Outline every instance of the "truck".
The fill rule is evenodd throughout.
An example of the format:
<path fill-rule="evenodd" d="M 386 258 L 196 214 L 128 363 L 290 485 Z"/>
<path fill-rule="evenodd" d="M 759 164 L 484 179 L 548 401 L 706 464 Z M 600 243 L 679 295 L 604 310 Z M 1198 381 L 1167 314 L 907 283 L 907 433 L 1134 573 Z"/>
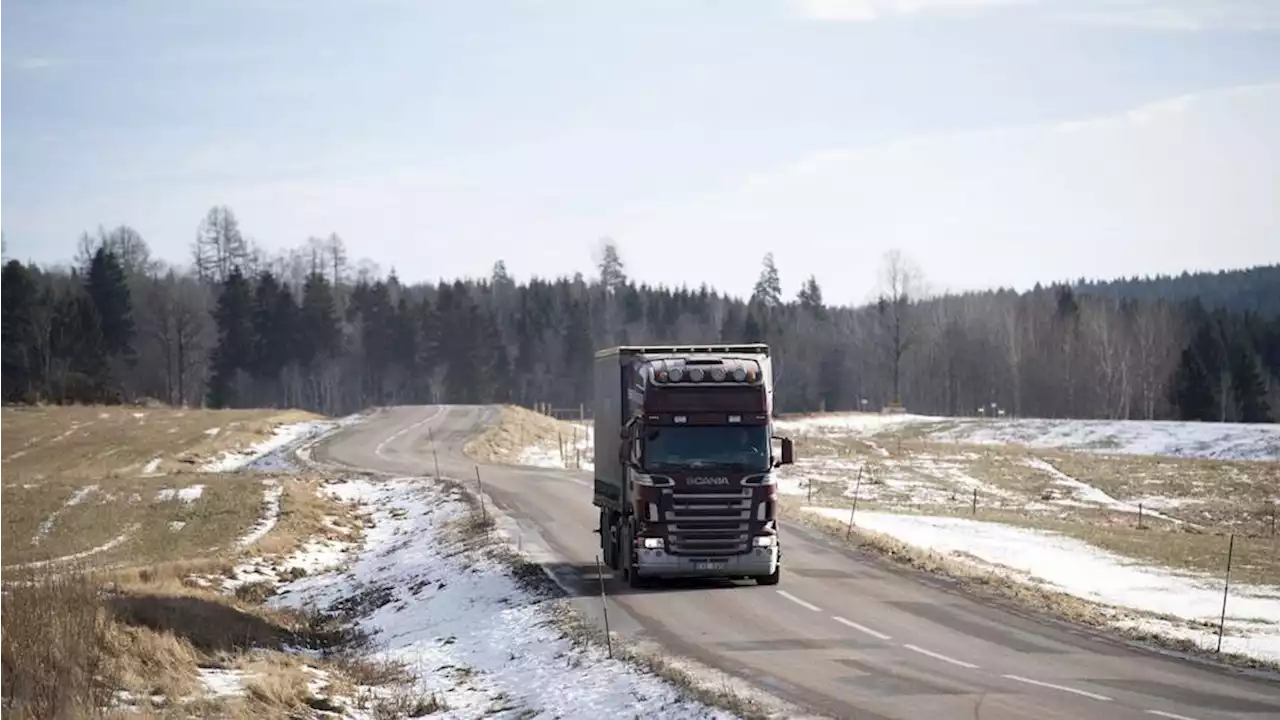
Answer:
<path fill-rule="evenodd" d="M 792 440 L 774 436 L 772 367 L 768 344 L 724 344 L 716 345 L 622 346 L 596 352 L 593 376 L 594 471 L 593 504 L 600 510 L 598 532 L 603 564 L 620 573 L 632 588 L 671 578 L 711 578 L 752 579 L 763 586 L 780 582 L 781 552 L 777 521 L 777 467 L 795 462 Z M 781 443 L 775 456 L 773 440 Z"/>

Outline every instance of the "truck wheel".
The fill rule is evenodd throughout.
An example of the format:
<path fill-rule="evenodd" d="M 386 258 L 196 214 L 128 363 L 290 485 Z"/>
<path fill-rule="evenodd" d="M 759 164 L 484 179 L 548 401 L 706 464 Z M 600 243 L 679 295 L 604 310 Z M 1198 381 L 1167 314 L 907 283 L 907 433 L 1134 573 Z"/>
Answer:
<path fill-rule="evenodd" d="M 779 584 L 781 567 L 780 563 L 772 574 L 764 576 L 757 576 L 756 580 L 758 585 L 770 586 Z"/>
<path fill-rule="evenodd" d="M 634 563 L 634 554 L 633 537 L 631 533 L 630 522 L 624 526 L 626 534 L 623 545 L 623 560 L 626 564 L 626 571 L 628 586 L 633 589 L 642 589 L 648 586 L 648 581 L 639 574 Z"/>
<path fill-rule="evenodd" d="M 601 509 L 599 521 L 599 533 L 601 540 L 603 559 L 603 564 L 613 570 L 617 570 L 617 557 L 616 546 L 617 536 L 610 525 L 608 512 Z"/>

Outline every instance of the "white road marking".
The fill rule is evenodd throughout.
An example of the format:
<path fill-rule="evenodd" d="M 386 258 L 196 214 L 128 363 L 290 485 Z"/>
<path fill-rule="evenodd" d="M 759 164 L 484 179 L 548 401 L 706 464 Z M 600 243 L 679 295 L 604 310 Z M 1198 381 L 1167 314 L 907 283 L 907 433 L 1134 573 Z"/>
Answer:
<path fill-rule="evenodd" d="M 1187 716 L 1167 712 L 1158 710 L 1146 710 L 1145 713 L 1173 720 L 1195 720 Z"/>
<path fill-rule="evenodd" d="M 388 444 L 406 433 L 423 425 L 439 416 L 444 411 L 444 406 L 440 406 L 429 416 L 392 434 L 380 442 L 375 448 L 375 455 L 382 457 L 386 457 L 383 451 Z"/>
<path fill-rule="evenodd" d="M 820 611 L 819 607 L 801 599 L 785 591 L 779 590 L 776 593 L 787 599 L 812 611 Z"/>
<path fill-rule="evenodd" d="M 1019 676 L 1006 674 L 1001 676 L 1007 679 L 1076 694 L 1098 700 L 1103 701 L 1111 701 L 1110 697 L 1086 691 L 1064 686 L 1031 679 Z"/>
<path fill-rule="evenodd" d="M 918 653 L 955 665 L 972 669 L 978 669 L 977 665 L 952 658 L 942 654 L 927 650 L 911 644 L 905 644 L 903 647 Z"/>
<path fill-rule="evenodd" d="M 891 640 L 890 636 L 839 616 L 833 616 L 832 620 L 882 640 Z"/>

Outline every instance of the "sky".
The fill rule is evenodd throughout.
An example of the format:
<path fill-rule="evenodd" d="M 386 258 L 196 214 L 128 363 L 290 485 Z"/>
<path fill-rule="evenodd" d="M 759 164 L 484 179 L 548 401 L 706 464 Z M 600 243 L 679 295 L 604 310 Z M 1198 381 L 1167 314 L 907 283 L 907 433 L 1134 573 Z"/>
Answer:
<path fill-rule="evenodd" d="M 201 217 L 214 205 L 231 206 L 247 235 L 272 252 L 337 232 L 354 260 L 366 257 L 407 281 L 486 275 L 499 258 L 518 279 L 594 272 L 602 237 L 613 239 L 632 277 L 649 283 L 710 285 L 737 295 L 750 293 L 766 252 L 773 252 L 787 295 L 813 274 L 831 303 L 862 303 L 874 293 L 882 257 L 893 248 L 912 259 L 933 291 L 1030 286 L 1038 282 L 1222 269 L 1280 262 L 1280 3 L 1273 0 L 834 0 L 575 1 L 275 0 L 129 1 L 9 0 L 2 25 L 2 211 L 6 256 L 45 264 L 68 260 L 82 231 L 128 223 L 166 260 L 185 263 Z"/>

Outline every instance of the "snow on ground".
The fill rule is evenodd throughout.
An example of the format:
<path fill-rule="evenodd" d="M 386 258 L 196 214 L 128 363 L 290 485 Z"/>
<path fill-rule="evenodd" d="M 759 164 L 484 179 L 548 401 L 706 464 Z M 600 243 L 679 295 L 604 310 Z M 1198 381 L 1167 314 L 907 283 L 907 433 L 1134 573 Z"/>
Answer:
<path fill-rule="evenodd" d="M 169 488 L 165 488 L 157 492 L 156 501 L 161 502 L 171 501 L 176 499 L 186 503 L 193 502 L 201 497 L 205 487 L 202 483 L 188 487 L 179 489 Z"/>
<path fill-rule="evenodd" d="M 845 413 L 829 413 L 776 421 L 776 427 L 779 432 L 800 435 L 851 436 L 872 435 L 887 430 L 913 424 L 936 422 L 946 418 L 907 414 Z"/>
<path fill-rule="evenodd" d="M 264 480 L 264 498 L 265 512 L 252 529 L 237 541 L 237 547 L 242 548 L 248 547 L 259 540 L 272 530 L 278 521 L 281 510 L 281 499 L 284 488 L 273 480 Z"/>
<path fill-rule="evenodd" d="M 156 457 L 149 461 L 144 467 L 142 471 L 143 476 L 147 476 L 154 475 L 158 469 L 162 461 L 162 458 Z"/>
<path fill-rule="evenodd" d="M 359 626 L 379 634 L 374 638 L 382 657 L 407 662 L 418 677 L 416 691 L 435 694 L 449 708 L 438 716 L 468 718 L 485 715 L 500 701 L 510 717 L 594 718 L 645 716 L 669 718 L 732 717 L 686 699 L 672 686 L 621 661 L 609 660 L 599 649 L 578 650 L 551 624 L 543 600 L 522 587 L 499 562 L 477 555 L 461 554 L 446 526 L 466 511 L 465 506 L 417 478 L 403 478 L 378 484 L 358 479 L 327 488 L 338 498 L 359 501 L 374 512 L 374 525 L 366 531 L 364 548 L 347 572 L 312 575 L 290 583 L 269 602 L 278 605 L 350 606 L 353 597 L 362 599 Z"/>
<path fill-rule="evenodd" d="M 214 427 L 205 430 L 203 433 L 211 437 L 216 437 L 220 432 L 222 427 Z"/>
<path fill-rule="evenodd" d="M 240 670 L 212 668 L 200 668 L 199 673 L 199 678 L 205 688 L 207 694 L 214 697 L 236 697 L 245 695 L 245 689 L 244 684 L 251 676 Z"/>
<path fill-rule="evenodd" d="M 1041 585 L 1097 603 L 1135 612 L 1173 616 L 1185 625 L 1139 617 L 1117 617 L 1116 626 L 1136 628 L 1191 639 L 1203 647 L 1216 647 L 1216 632 L 1190 625 L 1204 622 L 1216 627 L 1222 608 L 1223 580 L 1146 566 L 1060 534 L 961 518 L 896 514 L 867 511 L 857 513 L 855 525 L 891 536 L 905 543 L 944 554 L 959 554 L 958 559 L 994 567 L 1020 580 Z M 1223 650 L 1280 663 L 1280 587 L 1233 585 L 1230 590 Z M 840 508 L 806 508 L 841 522 L 848 522 L 849 510 Z"/>
<path fill-rule="evenodd" d="M 1235 460 L 1280 460 L 1280 424 L 1211 423 L 1162 421 L 1057 420 L 1025 418 L 993 421 L 974 418 L 947 418 L 947 425 L 929 434 L 928 440 L 974 444 L 1017 444 L 1029 447 L 1092 451 L 1102 453 L 1208 458 Z"/>
<path fill-rule="evenodd" d="M 1071 477 L 1063 473 L 1048 462 L 1034 458 L 1023 461 L 1027 466 L 1048 474 L 1054 478 L 1054 485 L 1063 489 L 1070 497 L 1053 499 L 1048 502 L 1061 505 L 1096 506 L 1119 512 L 1134 513 L 1141 512 L 1151 517 L 1156 517 L 1176 523 L 1181 521 L 1162 514 L 1149 505 L 1125 502 L 1116 499 L 1097 487 Z"/>
<path fill-rule="evenodd" d="M 908 460 L 894 459 L 879 459 L 869 468 L 863 461 L 831 455 L 798 458 L 794 465 L 782 469 L 777 473 L 779 493 L 808 497 L 811 483 L 815 495 L 836 493 L 849 498 L 856 496 L 861 500 L 916 505 L 970 503 L 973 491 L 978 490 L 980 504 L 1021 505 L 1022 501 L 1017 494 L 971 476 L 964 471 L 963 458 L 918 454 Z"/>
<path fill-rule="evenodd" d="M 81 552 L 46 560 L 31 562 L 8 566 L 4 569 L 22 569 L 37 568 L 79 560 L 111 550 L 129 540 L 140 528 L 140 524 L 133 524 L 125 528 L 121 534 L 101 545 Z"/>
<path fill-rule="evenodd" d="M 594 426 L 589 423 L 571 423 L 576 429 L 576 436 L 571 434 L 563 436 L 563 454 L 559 442 L 526 446 L 521 452 L 517 460 L 518 464 L 537 467 L 592 470 L 594 466 Z"/>
<path fill-rule="evenodd" d="M 82 503 L 93 493 L 100 489 L 96 483 L 84 487 L 78 490 L 60 507 L 43 520 L 38 527 L 36 534 L 32 539 L 31 544 L 38 545 L 51 531 L 58 517 L 68 508 Z"/>
<path fill-rule="evenodd" d="M 237 451 L 224 451 L 220 457 L 204 464 L 199 468 L 203 472 L 231 472 L 245 468 L 287 447 L 335 428 L 336 424 L 332 421 L 321 420 L 287 424 L 276 427 L 271 438 L 252 445 L 245 449 Z"/>

